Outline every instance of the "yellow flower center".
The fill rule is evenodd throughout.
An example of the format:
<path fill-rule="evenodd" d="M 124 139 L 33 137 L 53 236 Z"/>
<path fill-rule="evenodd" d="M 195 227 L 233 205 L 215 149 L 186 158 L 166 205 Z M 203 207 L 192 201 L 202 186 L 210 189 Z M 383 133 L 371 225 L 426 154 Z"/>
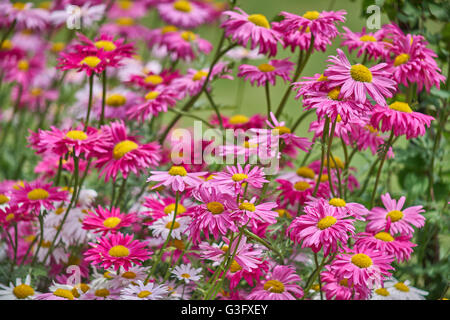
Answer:
<path fill-rule="evenodd" d="M 404 292 L 409 292 L 410 290 L 410 288 L 402 282 L 399 282 L 394 285 L 394 287 L 398 290 Z"/>
<path fill-rule="evenodd" d="M 126 102 L 127 101 L 126 97 L 120 94 L 116 93 L 112 94 L 110 94 L 106 99 L 106 104 L 111 107 L 118 107 L 123 106 Z"/>
<path fill-rule="evenodd" d="M 29 67 L 29 62 L 27 60 L 23 59 L 21 60 L 19 60 L 17 66 L 19 70 L 24 71 L 28 71 Z"/>
<path fill-rule="evenodd" d="M 162 83 L 163 82 L 163 78 L 161 76 L 157 75 L 148 75 L 144 80 L 145 83 L 150 84 L 157 85 Z"/>
<path fill-rule="evenodd" d="M 65 47 L 65 43 L 63 42 L 56 42 L 52 44 L 51 51 L 55 52 L 59 52 L 63 50 Z"/>
<path fill-rule="evenodd" d="M 364 127 L 372 133 L 378 133 L 378 130 L 372 126 L 371 125 L 367 125 Z"/>
<path fill-rule="evenodd" d="M 372 74 L 370 70 L 365 66 L 361 64 L 357 64 L 352 66 L 351 65 L 350 73 L 351 77 L 356 81 L 363 82 L 368 82 L 368 83 L 372 82 Z"/>
<path fill-rule="evenodd" d="M 126 257 L 130 255 L 130 250 L 126 247 L 122 245 L 115 245 L 117 246 L 113 246 L 108 252 L 109 255 L 113 257 Z"/>
<path fill-rule="evenodd" d="M 118 2 L 119 7 L 124 10 L 126 10 L 130 9 L 132 5 L 132 1 L 124 0 L 122 0 Z"/>
<path fill-rule="evenodd" d="M 398 66 L 403 64 L 409 61 L 410 57 L 410 55 L 405 53 L 397 56 L 394 61 L 394 66 Z"/>
<path fill-rule="evenodd" d="M 187 273 L 183 273 L 182 275 L 181 273 L 181 277 L 187 279 L 188 279 L 192 276 L 191 275 Z"/>
<path fill-rule="evenodd" d="M 245 210 L 248 211 L 253 212 L 255 211 L 255 207 L 254 204 L 248 202 L 244 202 L 239 205 L 239 209 L 241 210 Z"/>
<path fill-rule="evenodd" d="M 9 39 L 5 39 L 2 44 L 0 49 L 3 50 L 8 50 L 12 49 L 13 45 L 12 41 L 8 40 Z"/>
<path fill-rule="evenodd" d="M 113 51 L 114 51 L 117 47 L 113 42 L 105 40 L 102 40 L 95 42 L 95 46 L 99 49 L 103 49 L 103 50 L 108 52 Z"/>
<path fill-rule="evenodd" d="M 151 91 L 145 95 L 145 99 L 148 100 L 152 100 L 157 98 L 160 94 L 160 92 L 156 91 Z"/>
<path fill-rule="evenodd" d="M 178 239 L 173 240 L 175 241 L 170 241 L 169 244 L 170 246 L 174 247 L 179 250 L 181 250 L 181 251 L 185 249 L 185 245 L 183 241 Z"/>
<path fill-rule="evenodd" d="M 70 290 L 58 288 L 53 293 L 54 296 L 65 298 L 69 300 L 74 300 L 74 296 L 72 292 Z"/>
<path fill-rule="evenodd" d="M 41 241 L 41 247 L 46 248 L 50 248 L 51 244 L 51 242 L 49 241 Z"/>
<path fill-rule="evenodd" d="M 408 103 L 396 101 L 396 102 L 393 103 L 389 105 L 389 108 L 393 110 L 395 110 L 400 112 L 411 113 L 413 112 Z"/>
<path fill-rule="evenodd" d="M 304 181 L 299 181 L 294 184 L 294 189 L 298 191 L 304 191 L 310 188 L 311 188 L 311 186 L 308 182 Z"/>
<path fill-rule="evenodd" d="M 340 279 L 339 284 L 342 286 L 348 287 L 348 279 L 345 278 L 341 280 Z"/>
<path fill-rule="evenodd" d="M 326 217 L 322 219 L 317 223 L 317 227 L 322 230 L 326 229 L 330 227 L 336 223 L 337 221 L 337 219 L 332 216 L 326 216 Z"/>
<path fill-rule="evenodd" d="M 169 222 L 165 225 L 166 229 L 170 229 L 168 230 L 173 229 L 171 230 L 175 229 L 178 229 L 180 227 L 180 223 L 176 221 L 174 222 L 175 223 Z"/>
<path fill-rule="evenodd" d="M 66 133 L 66 137 L 73 140 L 78 140 L 82 141 L 87 139 L 88 137 L 85 132 L 78 130 L 71 130 Z"/>
<path fill-rule="evenodd" d="M 138 148 L 138 144 L 137 144 L 134 142 L 129 140 L 125 140 L 116 144 L 113 150 L 113 157 L 116 161 L 117 160 L 121 158 L 126 154 Z"/>
<path fill-rule="evenodd" d="M 192 7 L 189 1 L 183 0 L 178 0 L 180 1 L 176 1 L 173 5 L 173 8 L 177 10 L 178 11 L 189 13 L 192 9 Z"/>
<path fill-rule="evenodd" d="M 164 209 L 164 213 L 166 214 L 170 214 L 170 213 L 175 211 L 175 203 L 174 203 L 167 205 Z M 186 211 L 186 209 L 183 205 L 179 204 L 178 203 L 177 211 L 177 215 L 180 214 L 185 213 Z"/>
<path fill-rule="evenodd" d="M 178 30 L 179 29 L 175 26 L 171 25 L 168 25 L 161 28 L 161 33 L 164 34 L 171 32 L 174 32 Z"/>
<path fill-rule="evenodd" d="M 243 115 L 234 115 L 229 119 L 229 123 L 232 124 L 236 125 L 237 124 L 245 124 L 249 122 L 249 118 L 247 116 Z"/>
<path fill-rule="evenodd" d="M 328 79 L 328 77 L 323 75 L 322 73 L 319 78 L 317 80 L 318 82 L 327 81 Z"/>
<path fill-rule="evenodd" d="M 301 177 L 307 178 L 314 179 L 315 175 L 314 171 L 308 167 L 302 166 L 304 167 L 299 167 L 296 172 L 297 175 Z"/>
<path fill-rule="evenodd" d="M 130 26 L 134 25 L 135 22 L 134 19 L 133 19 L 129 17 L 120 17 L 115 20 L 116 24 L 120 26 Z"/>
<path fill-rule="evenodd" d="M 194 74 L 193 79 L 194 81 L 198 81 L 202 79 L 202 78 L 207 76 L 208 74 L 208 72 L 201 70 L 199 71 L 198 71 Z"/>
<path fill-rule="evenodd" d="M 86 65 L 90 67 L 91 68 L 95 68 L 101 61 L 101 59 L 95 56 L 88 56 L 81 60 L 80 64 L 82 65 Z"/>
<path fill-rule="evenodd" d="M 233 260 L 230 267 L 230 272 L 233 273 L 237 272 L 238 271 L 242 270 L 242 267 L 235 261 L 237 260 Z"/>
<path fill-rule="evenodd" d="M 370 35 L 363 35 L 365 36 L 361 36 L 360 39 L 361 41 L 366 42 L 375 42 L 377 41 L 376 38 Z"/>
<path fill-rule="evenodd" d="M 18 2 L 17 2 L 13 4 L 13 8 L 17 9 L 18 10 L 24 10 L 26 6 L 26 3 Z"/>
<path fill-rule="evenodd" d="M 375 293 L 382 296 L 389 296 L 390 294 L 387 289 L 383 288 L 379 288 L 375 290 Z"/>
<path fill-rule="evenodd" d="M 328 92 L 327 96 L 331 99 L 336 101 L 340 101 L 342 99 L 339 99 L 340 92 L 340 88 L 338 87 L 335 88 Z"/>
<path fill-rule="evenodd" d="M 268 280 L 264 285 L 264 290 L 275 293 L 283 293 L 285 290 L 284 284 L 281 282 L 277 280 Z"/>
<path fill-rule="evenodd" d="M 385 241 L 386 242 L 390 242 L 394 241 L 394 239 L 389 233 L 385 232 L 378 232 L 374 237 L 379 240 Z"/>
<path fill-rule="evenodd" d="M 194 41 L 196 38 L 197 37 L 193 32 L 189 31 L 185 31 L 181 33 L 181 38 L 185 40 L 186 41 Z"/>
<path fill-rule="evenodd" d="M 15 216 L 14 213 L 11 213 L 7 215 L 5 219 L 6 219 L 7 222 L 12 221 L 10 220 L 14 219 Z"/>
<path fill-rule="evenodd" d="M 291 214 L 285 209 L 277 209 L 274 211 L 278 212 L 278 216 L 281 217 L 279 218 L 286 217 L 290 219 L 292 218 Z"/>
<path fill-rule="evenodd" d="M 275 70 L 275 67 L 269 64 L 265 63 L 258 65 L 258 69 L 262 72 L 271 72 Z"/>
<path fill-rule="evenodd" d="M 37 87 L 35 87 L 31 89 L 30 92 L 31 95 L 36 97 L 41 95 L 42 93 L 42 89 Z"/>
<path fill-rule="evenodd" d="M 365 254 L 359 253 L 357 254 L 355 254 L 351 259 L 351 261 L 352 263 L 360 268 L 366 268 L 370 267 L 373 263 L 371 258 Z"/>
<path fill-rule="evenodd" d="M 152 292 L 145 290 L 140 292 L 136 295 L 140 298 L 144 298 L 152 294 Z"/>
<path fill-rule="evenodd" d="M 100 289 L 97 289 L 95 292 L 95 296 L 100 297 L 106 297 L 110 295 L 110 291 L 108 289 L 104 288 Z"/>
<path fill-rule="evenodd" d="M 287 133 L 291 133 L 291 130 L 288 128 L 284 126 L 277 126 L 272 130 L 272 134 L 277 135 L 282 135 Z"/>
<path fill-rule="evenodd" d="M 111 229 L 116 227 L 121 221 L 121 219 L 117 217 L 109 217 L 103 221 L 103 225 L 107 228 L 111 228 Z"/>
<path fill-rule="evenodd" d="M 30 286 L 26 284 L 22 284 L 17 286 L 13 289 L 13 294 L 19 299 L 24 299 L 30 296 L 34 295 L 34 289 Z"/>
<path fill-rule="evenodd" d="M 340 158 L 336 156 L 334 156 L 334 160 L 335 160 L 334 162 L 333 159 L 330 159 L 330 168 L 336 169 L 335 168 L 337 163 L 337 167 L 341 169 L 344 169 L 344 164 Z M 325 158 L 324 165 L 325 166 L 329 165 L 328 164 L 327 158 L 326 160 Z M 336 162 L 336 165 L 335 163 Z"/>
<path fill-rule="evenodd" d="M 270 25 L 267 19 L 264 15 L 260 14 L 253 14 L 247 17 L 248 21 L 249 21 L 256 25 L 260 27 L 263 27 L 267 29 L 270 29 Z"/>
<path fill-rule="evenodd" d="M 308 11 L 302 16 L 305 18 L 309 20 L 315 20 L 319 18 L 320 14 L 318 11 Z"/>
<path fill-rule="evenodd" d="M 0 194 L 0 205 L 2 205 L 8 202 L 9 202 L 10 198 L 3 194 Z"/>
<path fill-rule="evenodd" d="M 28 192 L 27 196 L 29 200 L 44 200 L 48 198 L 49 197 L 49 193 L 45 190 L 41 188 L 36 188 L 29 192 Z"/>
<path fill-rule="evenodd" d="M 224 207 L 221 203 L 217 202 L 213 202 L 215 201 L 207 203 L 207 208 L 213 215 L 220 214 L 224 211 Z"/>
<path fill-rule="evenodd" d="M 329 200 L 329 204 L 335 207 L 345 207 L 346 205 L 346 204 L 345 200 L 344 200 L 340 198 L 331 198 L 333 199 Z"/>
<path fill-rule="evenodd" d="M 248 178 L 248 175 L 241 173 L 236 173 L 238 174 L 233 174 L 233 176 L 231 177 L 234 182 L 239 182 L 243 180 Z"/>
<path fill-rule="evenodd" d="M 129 279 L 135 279 L 137 275 L 136 274 L 136 273 L 130 271 L 126 271 L 128 272 L 124 272 L 121 276 L 124 278 Z"/>
<path fill-rule="evenodd" d="M 185 168 L 181 166 L 172 166 L 169 171 L 168 170 L 169 175 L 174 176 L 186 176 L 187 174 L 187 172 Z"/>
<path fill-rule="evenodd" d="M 402 219 L 404 214 L 403 213 L 402 211 L 397 210 L 393 210 L 389 212 L 388 213 L 386 216 L 386 220 L 389 216 L 390 217 L 392 222 L 396 222 Z"/>

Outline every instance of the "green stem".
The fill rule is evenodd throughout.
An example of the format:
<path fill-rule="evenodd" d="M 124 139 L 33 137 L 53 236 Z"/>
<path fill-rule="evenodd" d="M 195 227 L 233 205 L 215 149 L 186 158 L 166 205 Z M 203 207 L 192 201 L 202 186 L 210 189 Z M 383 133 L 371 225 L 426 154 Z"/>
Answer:
<path fill-rule="evenodd" d="M 92 106 L 93 94 L 93 88 L 94 74 L 92 74 L 89 78 L 89 93 L 88 108 L 85 123 L 84 131 L 86 131 L 88 127 L 89 123 L 89 120 Z"/>
<path fill-rule="evenodd" d="M 219 124 L 222 131 L 224 130 L 223 124 L 223 120 L 220 112 L 219 109 L 215 103 L 211 95 L 208 91 L 209 90 L 205 90 L 205 93 L 206 95 L 218 118 Z"/>
<path fill-rule="evenodd" d="M 328 139 L 327 154 L 327 168 L 328 178 L 331 194 L 332 192 L 333 197 L 335 197 L 335 193 L 333 183 L 332 181 L 331 166 L 330 162 L 331 158 L 330 156 L 331 152 L 332 141 L 333 141 L 335 129 L 337 121 L 337 117 L 333 122 L 331 128 Z M 336 170 L 338 170 L 338 168 L 336 165 Z"/>
<path fill-rule="evenodd" d="M 316 182 L 315 188 L 313 192 L 312 196 L 315 197 L 318 191 L 319 185 L 321 180 L 325 158 L 325 144 L 329 130 L 329 118 L 327 117 L 324 124 L 322 139 L 321 144 L 321 163 L 318 176 Z"/>
<path fill-rule="evenodd" d="M 265 91 L 267 106 L 267 118 L 270 119 L 271 108 L 271 104 L 270 93 L 269 81 L 266 81 L 265 86 Z"/>
<path fill-rule="evenodd" d="M 105 69 L 102 74 L 102 105 L 100 121 L 98 127 L 99 128 L 104 124 L 104 120 L 105 108 L 106 100 L 107 82 L 107 78 L 106 69 Z"/>

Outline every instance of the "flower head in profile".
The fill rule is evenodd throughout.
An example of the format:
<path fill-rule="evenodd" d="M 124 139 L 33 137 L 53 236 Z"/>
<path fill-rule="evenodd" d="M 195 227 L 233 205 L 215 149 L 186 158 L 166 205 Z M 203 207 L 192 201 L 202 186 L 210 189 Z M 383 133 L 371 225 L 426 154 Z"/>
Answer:
<path fill-rule="evenodd" d="M 31 284 L 31 276 L 28 274 L 25 279 L 25 281 L 22 280 L 22 278 L 16 278 L 15 283 L 10 282 L 9 286 L 3 285 L 5 284 L 0 284 L 0 300 L 31 300 L 41 293 L 36 291 Z"/>
<path fill-rule="evenodd" d="M 173 166 L 167 171 L 151 171 L 151 176 L 147 180 L 147 182 L 154 181 L 159 182 L 152 188 L 155 189 L 161 186 L 170 186 L 173 191 L 178 192 L 176 191 L 182 192 L 189 188 L 193 188 L 200 184 L 204 181 L 200 177 L 205 175 L 207 172 L 189 172 L 182 166 Z"/>
<path fill-rule="evenodd" d="M 156 87 L 155 89 L 150 91 L 146 93 L 142 102 L 136 104 L 128 109 L 127 113 L 128 119 L 136 119 L 142 122 L 142 123 L 146 120 L 151 117 L 155 117 L 161 112 L 167 112 L 169 107 L 173 107 L 177 101 L 177 94 L 169 88 L 171 87 L 166 88 L 160 87 Z"/>
<path fill-rule="evenodd" d="M 267 83 L 269 83 L 274 86 L 276 83 L 276 76 L 281 77 L 285 81 L 292 81 L 290 76 L 292 72 L 294 67 L 294 63 L 290 62 L 288 58 L 280 60 L 271 60 L 267 63 L 263 63 L 258 66 L 243 64 L 239 66 L 239 72 L 237 76 L 249 80 L 252 85 L 263 86 Z"/>
<path fill-rule="evenodd" d="M 0 4 L 1 20 L 1 25 L 6 24 L 8 27 L 14 23 L 19 29 L 44 30 L 47 26 L 49 22 L 50 17 L 49 12 L 43 9 L 39 8 L 33 8 L 34 4 L 31 2 L 24 3 L 20 2 L 11 3 L 10 1 L 4 1 Z"/>

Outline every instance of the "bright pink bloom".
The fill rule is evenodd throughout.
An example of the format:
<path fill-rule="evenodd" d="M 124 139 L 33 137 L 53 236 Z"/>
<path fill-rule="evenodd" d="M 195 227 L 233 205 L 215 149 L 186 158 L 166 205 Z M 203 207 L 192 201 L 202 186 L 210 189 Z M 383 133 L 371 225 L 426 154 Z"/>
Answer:
<path fill-rule="evenodd" d="M 83 220 L 83 229 L 90 230 L 94 230 L 95 233 L 102 233 L 102 236 L 105 236 L 108 232 L 115 233 L 120 229 L 129 226 L 138 219 L 134 213 L 129 214 L 121 213 L 119 208 L 112 207 L 111 210 L 99 206 L 95 210 L 95 212 L 89 211 Z"/>
<path fill-rule="evenodd" d="M 284 25 L 283 22 L 278 23 L 274 22 L 272 23 L 274 30 L 278 31 L 282 34 L 283 46 L 285 48 L 290 47 L 292 52 L 294 53 L 297 47 L 301 50 L 307 51 L 311 43 L 311 39 L 312 33 L 307 29 L 302 31 L 302 28 L 293 30 L 288 32 L 284 32 L 283 29 Z M 332 41 L 331 37 L 325 36 L 321 33 L 314 35 L 314 39 L 313 50 L 321 51 L 325 52 L 328 45 L 331 45 Z"/>
<path fill-rule="evenodd" d="M 278 201 L 283 206 L 288 204 L 295 205 L 302 205 L 306 203 L 312 195 L 316 184 L 315 180 L 307 179 L 298 179 L 294 182 L 282 179 L 274 180 L 280 184 L 276 189 L 281 191 Z M 328 182 L 326 183 L 320 183 L 316 197 L 328 197 L 329 193 Z"/>
<path fill-rule="evenodd" d="M 158 182 L 153 188 L 153 189 L 157 188 L 162 185 L 166 186 L 170 186 L 173 191 L 178 192 L 176 191 L 182 192 L 189 188 L 195 187 L 205 181 L 199 178 L 208 172 L 200 172 L 188 173 L 184 167 L 180 166 L 173 166 L 167 171 L 151 171 L 151 176 L 147 180 L 147 182 L 154 181 Z"/>
<path fill-rule="evenodd" d="M 170 89 L 170 87 L 166 88 L 161 87 L 157 87 L 153 90 L 148 92 L 144 97 L 143 101 L 137 104 L 132 107 L 127 111 L 127 115 L 129 119 L 135 119 L 139 120 L 143 122 L 148 119 L 149 115 L 152 116 L 157 116 L 161 112 L 167 112 L 169 107 L 173 107 L 176 103 L 178 94 Z"/>
<path fill-rule="evenodd" d="M 226 166 L 226 172 L 219 172 L 214 174 L 213 182 L 217 185 L 223 185 L 231 187 L 234 187 L 237 191 L 241 189 L 243 183 L 248 183 L 248 185 L 258 189 L 262 188 L 264 183 L 269 182 L 264 177 L 264 173 L 262 168 L 255 166 L 252 169 L 250 164 L 247 164 L 244 168 L 238 163 L 236 167 L 230 166 Z"/>
<path fill-rule="evenodd" d="M 0 26 L 6 27 L 10 25 L 15 22 L 18 29 L 22 29 L 43 30 L 48 26 L 49 20 L 49 12 L 43 9 L 33 8 L 34 4 L 31 2 L 25 3 L 19 2 L 15 3 L 11 3 L 8 1 L 3 1 L 3 3 L 0 3 Z"/>
<path fill-rule="evenodd" d="M 289 58 L 279 60 L 270 60 L 269 63 L 264 63 L 257 66 L 250 65 L 244 64 L 239 66 L 239 72 L 237 75 L 238 77 L 242 77 L 246 80 L 249 80 L 253 86 L 256 81 L 257 86 L 264 86 L 267 82 L 274 86 L 275 86 L 277 76 L 281 77 L 284 81 L 291 81 L 290 75 L 292 72 L 295 64 L 289 61 Z"/>
<path fill-rule="evenodd" d="M 376 60 L 380 57 L 386 56 L 388 48 L 392 45 L 384 41 L 386 33 L 385 29 L 381 29 L 373 33 L 371 32 L 366 32 L 364 27 L 360 33 L 355 33 L 345 26 L 342 28 L 346 31 L 342 35 L 343 41 L 341 42 L 341 46 L 347 46 L 350 52 L 358 48 L 357 57 L 360 57 L 363 53 L 367 55 L 368 58 Z"/>
<path fill-rule="evenodd" d="M 364 285 L 354 285 L 349 286 L 347 279 L 338 280 L 333 273 L 329 271 L 331 267 L 325 266 L 326 271 L 321 272 L 322 289 L 326 296 L 326 300 L 366 300 L 372 291 Z"/>
<path fill-rule="evenodd" d="M 369 210 L 363 205 L 358 203 L 352 202 L 347 202 L 343 199 L 339 198 L 332 198 L 328 200 L 321 198 L 315 198 L 308 202 L 307 203 L 308 206 L 320 206 L 324 207 L 325 212 L 332 212 L 337 215 L 341 215 L 345 217 L 352 217 L 358 220 L 364 220 L 364 216 L 369 215 Z"/>
<path fill-rule="evenodd" d="M 162 20 L 163 20 L 168 24 L 174 25 L 178 27 L 191 29 L 199 26 L 207 22 L 209 18 L 210 11 L 206 10 L 205 7 L 199 5 L 195 2 L 186 0 L 178 0 L 171 3 L 164 3 L 157 6 L 158 11 Z"/>
<path fill-rule="evenodd" d="M 241 225 L 245 225 L 250 221 L 249 226 L 256 227 L 256 222 L 262 222 L 270 224 L 276 223 L 276 219 L 279 215 L 278 212 L 274 211 L 274 208 L 278 207 L 278 204 L 274 202 L 266 202 L 255 205 L 256 196 L 249 201 L 242 201 L 232 215 L 234 217 L 238 220 L 240 220 Z"/>
<path fill-rule="evenodd" d="M 213 48 L 212 44 L 208 41 L 202 38 L 198 35 L 190 31 L 183 31 L 179 32 L 178 31 L 174 32 L 171 32 L 166 35 L 162 43 L 172 55 L 172 60 L 176 60 L 181 59 L 189 62 L 195 60 L 197 56 L 197 52 L 207 55 L 210 53 Z"/>

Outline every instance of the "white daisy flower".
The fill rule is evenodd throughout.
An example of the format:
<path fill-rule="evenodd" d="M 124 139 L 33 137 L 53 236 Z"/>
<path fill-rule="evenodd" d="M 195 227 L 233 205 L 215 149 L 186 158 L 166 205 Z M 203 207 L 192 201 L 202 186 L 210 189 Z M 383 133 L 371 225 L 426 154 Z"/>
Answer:
<path fill-rule="evenodd" d="M 0 300 L 21 300 L 25 299 L 28 300 L 32 300 L 36 294 L 40 294 L 40 292 L 35 291 L 31 284 L 31 276 L 27 274 L 24 283 L 21 278 L 16 278 L 15 285 L 10 282 L 9 286 L 7 286 L 0 284 Z"/>
<path fill-rule="evenodd" d="M 249 50 L 243 47 L 237 47 L 230 50 L 225 55 L 234 60 L 241 60 L 246 59 L 251 60 L 260 59 L 264 58 L 264 55 L 258 53 L 258 49 Z"/>
<path fill-rule="evenodd" d="M 126 270 L 121 267 L 118 274 L 116 273 L 109 273 L 112 278 L 110 281 L 111 287 L 117 288 L 121 288 L 129 286 L 130 284 L 139 280 L 144 281 L 147 276 L 147 273 L 149 268 L 140 266 L 134 266 L 127 270 Z"/>
<path fill-rule="evenodd" d="M 153 231 L 153 236 L 162 238 L 167 239 L 170 229 L 172 226 L 171 238 L 181 240 L 181 237 L 185 232 L 188 226 L 189 221 L 189 217 L 179 217 L 177 216 L 172 228 L 174 214 L 173 212 L 168 215 L 159 219 L 152 224 L 149 228 Z"/>
<path fill-rule="evenodd" d="M 166 285 L 158 285 L 154 283 L 149 282 L 148 284 L 144 285 L 143 281 L 139 280 L 135 284 L 131 284 L 127 287 L 121 290 L 121 299 L 128 300 L 159 300 L 167 298 L 168 291 Z"/>
<path fill-rule="evenodd" d="M 405 282 L 400 282 L 394 278 L 391 278 L 391 280 L 385 282 L 385 288 L 388 289 L 392 296 L 392 300 L 425 300 L 425 296 L 428 295 L 428 292 L 418 289 L 414 287 L 410 286 L 410 280 L 403 281 Z"/>
<path fill-rule="evenodd" d="M 385 287 L 377 287 L 379 288 L 375 288 L 372 290 L 372 294 L 370 300 L 393 300 L 393 297 L 390 291 Z"/>
<path fill-rule="evenodd" d="M 189 264 L 184 265 L 176 266 L 172 272 L 179 280 L 184 280 L 186 284 L 187 283 L 191 282 L 189 281 L 195 281 L 193 282 L 200 280 L 201 276 L 201 275 L 198 274 L 200 273 L 202 269 L 201 268 L 195 269 Z"/>

